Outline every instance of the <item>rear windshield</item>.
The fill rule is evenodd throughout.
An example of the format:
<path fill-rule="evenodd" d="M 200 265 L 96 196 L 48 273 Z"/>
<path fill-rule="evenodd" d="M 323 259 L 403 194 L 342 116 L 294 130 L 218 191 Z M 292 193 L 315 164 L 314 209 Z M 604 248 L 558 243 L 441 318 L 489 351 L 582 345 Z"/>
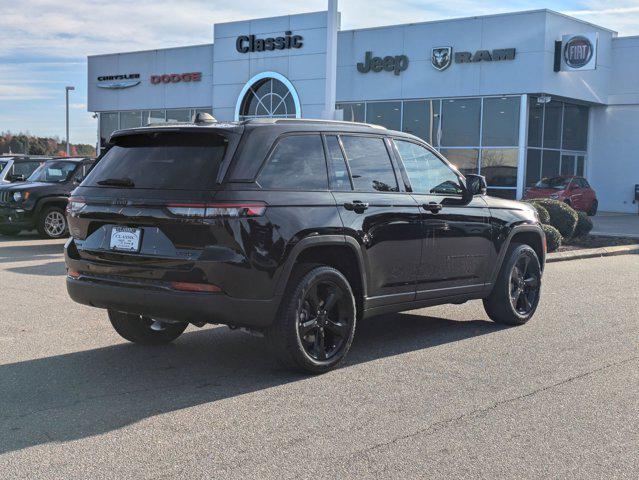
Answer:
<path fill-rule="evenodd" d="M 146 133 L 115 138 L 115 143 L 99 162 L 83 182 L 83 186 L 152 189 L 190 190 L 207 189 L 214 187 L 218 173 L 228 145 L 228 140 L 225 136 L 215 133 L 163 132 Z"/>

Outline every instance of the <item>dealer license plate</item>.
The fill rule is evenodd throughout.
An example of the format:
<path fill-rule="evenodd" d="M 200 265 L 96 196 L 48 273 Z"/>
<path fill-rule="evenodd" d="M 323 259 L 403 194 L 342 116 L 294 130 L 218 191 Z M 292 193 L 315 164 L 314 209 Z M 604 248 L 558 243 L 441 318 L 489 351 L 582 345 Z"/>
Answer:
<path fill-rule="evenodd" d="M 130 252 L 139 252 L 140 248 L 141 235 L 142 235 L 141 229 L 137 228 L 124 227 L 114 226 L 111 232 L 110 249 L 115 251 Z"/>

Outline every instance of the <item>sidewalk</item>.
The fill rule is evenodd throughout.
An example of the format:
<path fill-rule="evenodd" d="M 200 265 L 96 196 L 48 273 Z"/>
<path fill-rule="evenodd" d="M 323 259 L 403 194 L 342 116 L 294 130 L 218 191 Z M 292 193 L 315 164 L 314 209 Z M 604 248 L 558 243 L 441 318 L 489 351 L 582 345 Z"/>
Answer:
<path fill-rule="evenodd" d="M 639 238 L 639 215 L 635 214 L 625 214 L 600 212 L 595 217 L 591 217 L 595 226 L 591 232 L 592 235 L 600 235 Z"/>

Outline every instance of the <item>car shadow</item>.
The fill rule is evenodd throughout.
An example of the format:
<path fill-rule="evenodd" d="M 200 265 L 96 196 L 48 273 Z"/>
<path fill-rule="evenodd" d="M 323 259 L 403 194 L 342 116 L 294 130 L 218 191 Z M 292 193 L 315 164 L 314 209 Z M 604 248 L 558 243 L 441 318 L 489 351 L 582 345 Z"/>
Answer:
<path fill-rule="evenodd" d="M 6 270 L 11 272 L 28 275 L 49 276 L 59 276 L 66 275 L 66 266 L 64 261 L 59 261 L 57 262 L 50 262 L 37 265 L 32 265 L 7 268 Z"/>
<path fill-rule="evenodd" d="M 8 364 L 0 367 L 0 454 L 52 442 L 65 442 L 103 434 L 160 414 L 214 402 L 309 378 L 281 368 L 270 357 L 264 339 L 221 327 L 187 332 L 170 346 L 147 347 L 124 343 L 106 347 Z M 413 314 L 395 314 L 366 320 L 359 325 L 356 338 L 344 368 L 363 363 L 499 331 L 502 327 L 484 320 L 456 321 Z"/>

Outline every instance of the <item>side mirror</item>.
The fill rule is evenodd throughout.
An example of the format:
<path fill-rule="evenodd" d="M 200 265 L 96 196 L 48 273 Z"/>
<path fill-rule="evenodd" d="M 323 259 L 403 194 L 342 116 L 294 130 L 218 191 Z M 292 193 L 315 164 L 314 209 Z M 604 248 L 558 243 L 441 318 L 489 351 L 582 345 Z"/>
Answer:
<path fill-rule="evenodd" d="M 20 174 L 14 174 L 9 177 L 10 182 L 14 183 L 15 182 L 24 182 L 26 179 L 24 175 Z"/>
<path fill-rule="evenodd" d="M 466 189 L 465 196 L 467 197 L 467 201 L 470 202 L 475 195 L 486 195 L 487 191 L 487 186 L 486 182 L 485 177 L 481 175 L 470 174 L 466 176 Z"/>

